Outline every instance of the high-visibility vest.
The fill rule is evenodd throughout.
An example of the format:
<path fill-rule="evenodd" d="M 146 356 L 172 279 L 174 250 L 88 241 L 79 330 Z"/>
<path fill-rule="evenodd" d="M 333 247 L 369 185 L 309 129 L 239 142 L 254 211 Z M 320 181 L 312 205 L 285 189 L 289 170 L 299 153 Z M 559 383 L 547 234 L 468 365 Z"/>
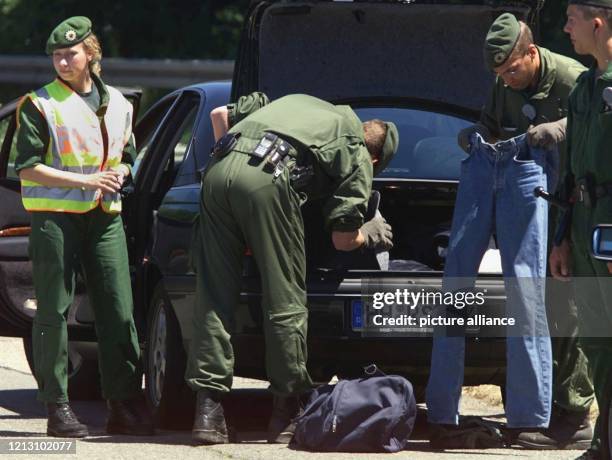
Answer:
<path fill-rule="evenodd" d="M 44 160 L 45 164 L 56 169 L 84 174 L 91 174 L 118 166 L 121 161 L 124 148 L 132 134 L 132 106 L 119 91 L 109 86 L 106 87 L 109 93 L 109 103 L 102 122 L 81 97 L 62 81 L 58 79 L 27 95 L 42 114 L 47 122 L 50 135 L 50 141 Z M 87 190 L 82 188 L 64 187 L 49 187 L 33 181 L 22 180 L 22 199 L 25 209 L 29 211 L 48 211 L 78 213 L 86 213 L 101 204 L 104 211 L 111 213 L 119 213 L 121 209 L 120 193 L 103 193 L 99 190 Z M 105 136 L 107 140 L 105 151 Z"/>

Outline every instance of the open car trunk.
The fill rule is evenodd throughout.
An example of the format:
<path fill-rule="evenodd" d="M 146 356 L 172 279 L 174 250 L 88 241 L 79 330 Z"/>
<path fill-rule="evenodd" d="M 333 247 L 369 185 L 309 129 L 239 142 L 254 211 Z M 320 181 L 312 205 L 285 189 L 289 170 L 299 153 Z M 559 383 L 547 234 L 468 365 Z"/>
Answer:
<path fill-rule="evenodd" d="M 381 213 L 393 229 L 394 246 L 388 254 L 388 266 L 385 257 L 378 256 L 372 251 L 356 250 L 349 253 L 343 253 L 334 249 L 328 232 L 320 231 L 323 227 L 322 203 L 318 201 L 307 203 L 303 209 L 305 225 L 308 272 L 327 271 L 343 272 L 350 278 L 350 271 L 376 271 L 381 270 L 395 272 L 441 272 L 444 268 L 453 211 L 457 190 L 457 183 L 451 181 L 445 182 L 403 181 L 387 181 L 375 183 L 375 187 L 381 195 L 379 208 Z M 492 245 L 481 267 L 481 273 L 499 273 L 498 256 Z"/>
<path fill-rule="evenodd" d="M 491 22 L 505 10 L 531 23 L 543 0 L 466 2 L 451 5 L 448 1 L 414 1 L 410 2 L 374 1 L 347 2 L 323 1 L 298 2 L 292 1 L 253 3 L 243 31 L 232 87 L 232 100 L 256 90 L 263 91 L 272 99 L 293 93 L 306 93 L 328 100 L 373 97 L 398 97 L 431 100 L 475 110 L 480 110 L 493 76 L 484 64 L 482 45 Z"/>

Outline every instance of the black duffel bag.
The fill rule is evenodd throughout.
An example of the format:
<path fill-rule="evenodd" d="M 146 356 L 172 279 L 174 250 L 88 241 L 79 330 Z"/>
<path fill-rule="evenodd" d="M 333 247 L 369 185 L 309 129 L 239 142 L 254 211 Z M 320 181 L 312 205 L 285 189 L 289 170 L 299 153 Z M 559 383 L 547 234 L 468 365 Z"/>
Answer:
<path fill-rule="evenodd" d="M 303 414 L 298 418 L 295 434 L 291 443 L 292 447 L 314 451 L 333 452 L 396 452 L 404 449 L 415 424 L 416 414 L 416 404 L 411 383 L 403 377 L 394 375 L 385 375 L 377 369 L 374 364 L 365 369 L 366 377 L 358 379 L 340 380 L 336 385 L 323 385 L 314 390 L 306 406 Z"/>

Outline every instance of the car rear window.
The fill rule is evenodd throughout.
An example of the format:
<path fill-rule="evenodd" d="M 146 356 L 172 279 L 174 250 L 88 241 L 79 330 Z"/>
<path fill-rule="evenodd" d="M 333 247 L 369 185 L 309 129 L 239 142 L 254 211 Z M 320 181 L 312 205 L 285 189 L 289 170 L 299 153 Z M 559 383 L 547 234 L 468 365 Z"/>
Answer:
<path fill-rule="evenodd" d="M 446 180 L 459 180 L 461 161 L 468 156 L 457 144 L 457 135 L 460 130 L 472 124 L 472 122 L 455 116 L 422 110 L 403 108 L 380 108 L 354 108 L 361 120 L 378 119 L 394 122 L 397 126 L 400 140 L 398 152 L 389 165 L 378 177 L 383 178 Z"/>

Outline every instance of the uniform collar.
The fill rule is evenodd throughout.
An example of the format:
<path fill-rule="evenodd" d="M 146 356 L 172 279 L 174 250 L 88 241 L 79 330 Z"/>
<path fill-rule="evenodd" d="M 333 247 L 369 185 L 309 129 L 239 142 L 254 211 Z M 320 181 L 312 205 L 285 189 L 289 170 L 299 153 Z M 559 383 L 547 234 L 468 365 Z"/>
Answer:
<path fill-rule="evenodd" d="M 612 82 L 612 60 L 608 65 L 607 69 L 599 78 L 603 80 L 608 82 Z M 597 65 L 595 63 L 592 69 L 594 75 L 596 75 Z"/>
<path fill-rule="evenodd" d="M 534 92 L 530 94 L 530 99 L 546 99 L 549 95 L 550 91 L 556 80 L 556 66 L 552 59 L 551 52 L 545 48 L 537 47 L 540 58 L 540 69 L 539 82 Z"/>
<path fill-rule="evenodd" d="M 99 92 L 100 98 L 100 106 L 97 113 L 98 116 L 103 116 L 106 112 L 109 103 L 109 99 L 110 99 L 108 90 L 106 86 L 99 76 L 98 76 L 92 72 L 91 77 Z"/>
<path fill-rule="evenodd" d="M 104 116 L 106 112 L 109 102 L 110 96 L 107 88 L 103 81 L 98 76 L 91 72 L 92 81 L 98 90 L 100 98 L 100 106 L 97 113 L 98 116 Z M 68 89 L 72 92 L 76 93 L 70 86 L 69 84 L 58 76 L 57 80 L 61 83 Z"/>

